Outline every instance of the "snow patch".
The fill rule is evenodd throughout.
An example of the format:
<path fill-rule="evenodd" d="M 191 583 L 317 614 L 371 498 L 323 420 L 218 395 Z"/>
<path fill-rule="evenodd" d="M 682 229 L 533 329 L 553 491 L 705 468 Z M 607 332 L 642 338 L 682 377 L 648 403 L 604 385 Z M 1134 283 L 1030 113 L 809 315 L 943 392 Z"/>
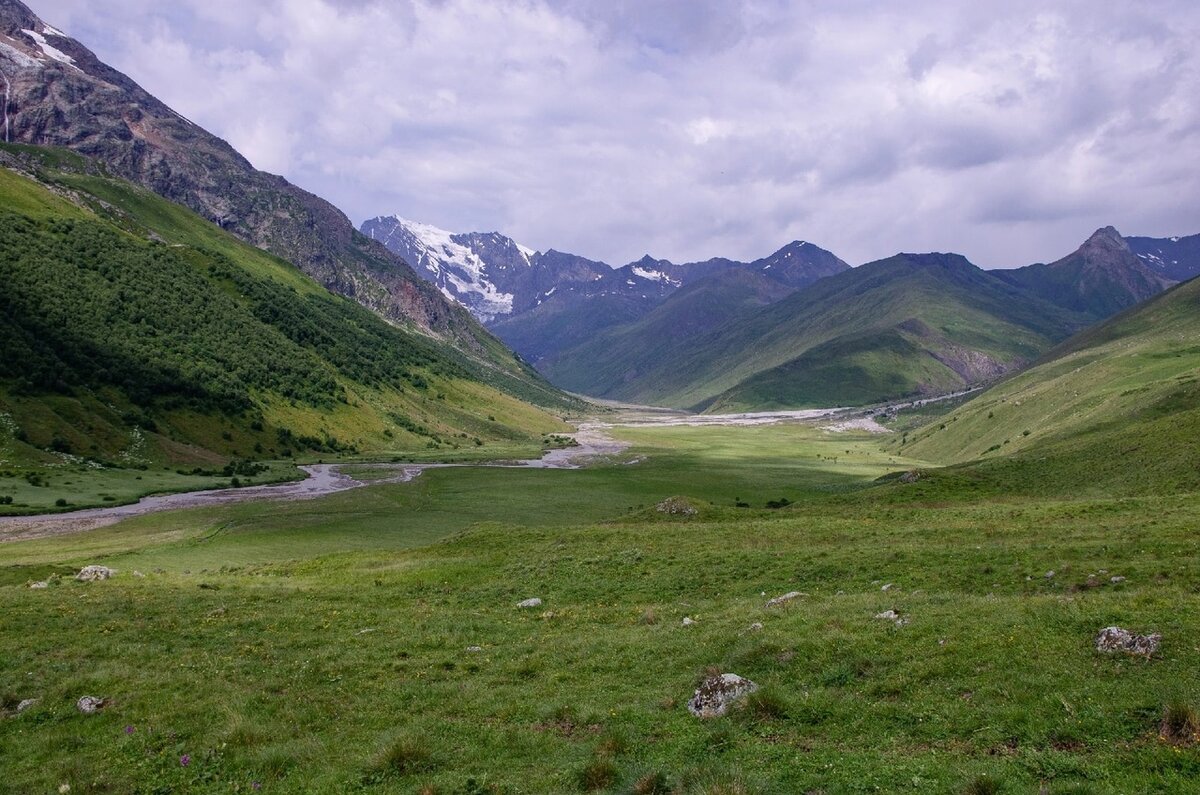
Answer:
<path fill-rule="evenodd" d="M 55 60 L 76 68 L 74 59 L 49 44 L 43 35 L 35 31 L 22 28 L 22 32 L 26 34 L 38 44 L 45 55 Z"/>
<path fill-rule="evenodd" d="M 0 41 L 0 53 L 2 53 L 15 63 L 19 68 L 31 68 L 44 66 L 40 60 L 31 57 L 20 50 L 4 42 Z"/>
<path fill-rule="evenodd" d="M 679 286 L 679 281 L 672 279 L 663 272 L 645 269 L 634 265 L 631 270 L 634 275 L 645 280 L 659 282 Z M 631 280 L 628 284 L 634 284 Z"/>
<path fill-rule="evenodd" d="M 49 25 L 43 24 L 43 34 L 48 35 L 59 37 L 67 37 L 67 35 L 61 31 Z"/>

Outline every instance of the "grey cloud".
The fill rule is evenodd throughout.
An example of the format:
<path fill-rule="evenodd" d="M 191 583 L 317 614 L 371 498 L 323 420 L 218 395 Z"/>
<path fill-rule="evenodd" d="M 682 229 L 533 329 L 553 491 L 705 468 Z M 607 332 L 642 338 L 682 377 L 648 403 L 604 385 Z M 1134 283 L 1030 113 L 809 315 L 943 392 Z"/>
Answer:
<path fill-rule="evenodd" d="M 1067 252 L 1096 227 L 1112 223 L 1131 234 L 1190 233 L 1200 204 L 1200 74 L 1200 8 L 1190 2 L 1163 0 L 1104 9 L 1084 0 L 1013 0 L 1002 7 L 933 0 L 897 4 L 863 0 L 835 4 L 778 0 L 273 0 L 124 0 L 31 0 L 35 11 L 78 37 L 180 112 L 226 138 L 255 162 L 329 198 L 357 219 L 392 211 L 456 230 L 499 229 L 536 248 L 557 248 L 620 264 L 648 252 L 678 261 L 716 256 L 755 258 L 795 238 L 812 240 L 857 263 L 903 250 L 959 250 L 981 264 L 1014 265 Z"/>

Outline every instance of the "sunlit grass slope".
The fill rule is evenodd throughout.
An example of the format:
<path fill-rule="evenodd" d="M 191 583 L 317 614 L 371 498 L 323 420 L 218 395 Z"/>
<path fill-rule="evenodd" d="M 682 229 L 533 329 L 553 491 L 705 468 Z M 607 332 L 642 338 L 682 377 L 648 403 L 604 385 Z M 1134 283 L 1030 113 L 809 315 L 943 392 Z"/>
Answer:
<path fill-rule="evenodd" d="M 7 167 L 0 169 L 0 498 L 15 497 L 2 511 L 53 508 L 62 487 L 84 484 L 65 499 L 74 506 L 127 494 L 85 485 L 98 467 L 219 470 L 232 459 L 274 459 L 380 453 L 443 455 L 461 449 L 520 446 L 535 453 L 545 434 L 566 428 L 556 415 L 579 406 L 516 362 L 507 370 L 467 356 L 436 338 L 395 327 L 349 300 L 332 295 L 284 261 L 242 243 L 187 210 L 113 178 L 76 155 L 27 147 L 4 147 Z M 57 488 L 18 494 L 4 483 L 32 473 Z M 168 475 L 156 479 L 158 488 L 173 488 Z M 179 481 L 174 487 L 196 487 L 192 481 Z"/>
<path fill-rule="evenodd" d="M 950 463 L 983 459 L 977 470 L 1019 486 L 1061 492 L 1073 488 L 1079 493 L 1143 493 L 1149 490 L 1172 492 L 1200 487 L 1200 282 L 1193 279 L 1064 343 L 1036 366 L 992 388 L 947 415 L 907 434 L 894 448 L 912 456 Z"/>

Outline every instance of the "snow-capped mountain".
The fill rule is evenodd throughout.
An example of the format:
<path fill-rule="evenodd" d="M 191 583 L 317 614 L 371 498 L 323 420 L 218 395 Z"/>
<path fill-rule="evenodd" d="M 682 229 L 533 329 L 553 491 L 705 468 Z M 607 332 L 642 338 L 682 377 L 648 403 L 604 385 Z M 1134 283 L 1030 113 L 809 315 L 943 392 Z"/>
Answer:
<path fill-rule="evenodd" d="M 395 216 L 372 219 L 363 225 L 362 231 L 405 259 L 422 275 L 439 287 L 447 296 L 465 305 L 477 318 L 486 323 L 498 317 L 512 314 L 514 306 L 514 293 L 498 285 L 508 283 L 513 275 L 530 270 L 535 252 L 497 233 L 457 235 L 430 225 Z"/>

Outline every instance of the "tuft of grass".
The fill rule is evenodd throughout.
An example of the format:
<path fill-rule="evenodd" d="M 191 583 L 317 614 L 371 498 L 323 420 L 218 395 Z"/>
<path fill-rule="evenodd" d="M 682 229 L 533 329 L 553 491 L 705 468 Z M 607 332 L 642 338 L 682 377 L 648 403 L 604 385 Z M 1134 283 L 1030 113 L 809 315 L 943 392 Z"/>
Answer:
<path fill-rule="evenodd" d="M 1000 781 L 985 774 L 977 776 L 969 782 L 963 790 L 963 795 L 998 795 L 1003 792 L 1003 787 Z"/>
<path fill-rule="evenodd" d="M 643 612 L 639 619 L 639 623 L 649 626 L 657 624 L 659 619 L 656 612 L 653 607 L 648 607 Z"/>
<path fill-rule="evenodd" d="M 631 791 L 633 795 L 670 795 L 672 789 L 666 774 L 660 771 L 652 771 L 643 775 L 636 780 Z"/>
<path fill-rule="evenodd" d="M 737 713 L 754 722 L 761 722 L 786 719 L 790 711 L 790 704 L 775 688 L 761 688 L 750 694 L 738 704 Z"/>
<path fill-rule="evenodd" d="M 398 776 L 405 776 L 434 770 L 433 754 L 425 739 L 415 736 L 403 735 L 387 741 L 377 753 L 369 766 L 369 772 L 381 777 Z"/>
<path fill-rule="evenodd" d="M 611 759 L 604 757 L 599 757 L 592 760 L 578 772 L 577 778 L 580 789 L 587 792 L 591 792 L 610 788 L 615 784 L 619 776 L 619 770 Z"/>
<path fill-rule="evenodd" d="M 1180 744 L 1191 744 L 1200 741 L 1200 713 L 1190 704 L 1180 701 L 1174 701 L 1164 707 L 1162 720 L 1160 726 L 1160 735 L 1163 739 Z"/>

